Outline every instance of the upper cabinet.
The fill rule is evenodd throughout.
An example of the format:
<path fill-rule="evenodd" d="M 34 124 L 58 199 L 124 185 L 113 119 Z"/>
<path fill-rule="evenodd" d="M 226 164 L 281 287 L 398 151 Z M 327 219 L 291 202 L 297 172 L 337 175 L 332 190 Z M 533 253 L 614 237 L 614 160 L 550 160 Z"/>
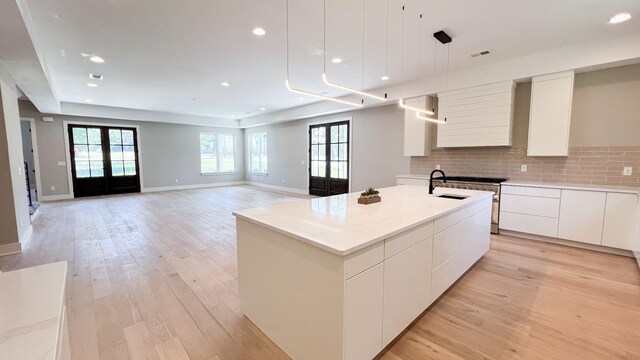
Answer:
<path fill-rule="evenodd" d="M 512 146 L 512 132 L 515 86 L 515 81 L 505 81 L 480 86 L 438 93 L 438 115 L 440 120 L 446 119 L 446 124 L 438 124 L 437 141 L 437 147 L 464 147 L 487 146 Z"/>
<path fill-rule="evenodd" d="M 532 80 L 531 102 L 529 124 L 527 156 L 567 156 L 569 147 L 569 135 L 574 77 L 574 70 L 565 72 L 535 77 Z"/>
<path fill-rule="evenodd" d="M 416 111 L 405 109 L 404 114 L 404 147 L 403 156 L 429 156 L 431 153 L 431 132 L 435 130 L 435 125 L 420 119 L 416 117 Z M 431 109 L 433 98 L 428 96 L 423 96 L 407 100 L 406 104 L 410 106 L 422 109 Z"/>

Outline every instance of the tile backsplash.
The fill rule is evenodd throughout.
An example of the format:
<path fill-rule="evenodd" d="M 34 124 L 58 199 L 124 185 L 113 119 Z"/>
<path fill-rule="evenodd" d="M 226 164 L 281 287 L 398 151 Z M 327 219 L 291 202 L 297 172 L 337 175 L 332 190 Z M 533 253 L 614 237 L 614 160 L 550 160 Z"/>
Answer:
<path fill-rule="evenodd" d="M 430 157 L 412 157 L 410 168 L 411 174 L 423 174 L 427 175 L 439 164 L 444 172 L 450 175 L 459 175 L 497 177 L 504 177 L 514 180 L 607 185 L 640 187 L 640 146 L 616 146 L 614 147 L 571 147 L 567 157 L 526 157 L 526 148 L 464 148 L 434 149 Z M 623 167 L 628 166 L 633 168 L 632 176 L 622 176 Z M 520 172 L 521 165 L 527 165 L 527 172 Z"/>

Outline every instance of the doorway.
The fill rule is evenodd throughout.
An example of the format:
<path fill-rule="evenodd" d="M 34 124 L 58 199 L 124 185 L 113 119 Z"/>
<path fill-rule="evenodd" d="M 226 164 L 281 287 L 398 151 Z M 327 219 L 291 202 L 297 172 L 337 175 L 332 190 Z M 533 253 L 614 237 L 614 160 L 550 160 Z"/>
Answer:
<path fill-rule="evenodd" d="M 28 201 L 30 216 L 35 216 L 36 210 L 39 208 L 37 172 L 37 150 L 35 140 L 35 120 L 28 118 L 21 118 L 20 122 L 21 126 L 22 148 L 24 163 L 23 165 L 24 169 L 26 189 L 26 194 Z"/>
<path fill-rule="evenodd" d="M 68 124 L 68 133 L 74 198 L 80 197 L 140 192 L 139 158 L 136 128 L 84 125 Z"/>
<path fill-rule="evenodd" d="M 317 196 L 327 196 L 348 193 L 349 189 L 349 172 L 350 134 L 349 121 L 341 121 L 332 123 L 313 125 L 309 126 L 309 194 Z"/>

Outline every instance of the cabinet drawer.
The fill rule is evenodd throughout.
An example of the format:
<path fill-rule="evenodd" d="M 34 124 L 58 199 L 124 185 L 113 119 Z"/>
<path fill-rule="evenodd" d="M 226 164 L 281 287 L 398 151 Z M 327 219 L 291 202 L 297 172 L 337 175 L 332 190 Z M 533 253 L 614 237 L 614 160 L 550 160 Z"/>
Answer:
<path fill-rule="evenodd" d="M 500 206 L 502 211 L 522 214 L 556 218 L 558 217 L 560 205 L 560 199 L 541 197 L 523 196 L 519 195 L 503 194 L 500 200 Z"/>
<path fill-rule="evenodd" d="M 487 207 L 491 207 L 492 202 L 492 198 L 488 197 L 482 201 L 476 203 L 469 206 L 440 217 L 434 220 L 434 235 L 458 223 L 482 210 L 482 209 Z"/>
<path fill-rule="evenodd" d="M 551 188 L 532 187 L 524 186 L 517 186 L 501 185 L 501 194 L 505 194 L 518 195 L 540 197 L 554 198 L 559 199 L 561 195 L 561 189 Z"/>
<path fill-rule="evenodd" d="M 380 242 L 350 254 L 345 258 L 344 271 L 345 280 L 350 278 L 362 272 L 383 261 L 384 257 L 384 242 L 380 240 Z"/>
<path fill-rule="evenodd" d="M 400 177 L 396 178 L 396 184 L 399 185 L 411 185 L 428 186 L 429 181 L 425 179 L 411 178 L 407 178 Z"/>
<path fill-rule="evenodd" d="M 543 217 L 539 216 L 504 212 L 500 212 L 500 228 L 503 229 L 551 237 L 558 237 L 558 219 L 556 218 Z"/>
<path fill-rule="evenodd" d="M 385 240 L 384 259 L 387 259 L 407 249 L 416 244 L 433 236 L 433 223 L 431 221 L 427 223 Z"/>

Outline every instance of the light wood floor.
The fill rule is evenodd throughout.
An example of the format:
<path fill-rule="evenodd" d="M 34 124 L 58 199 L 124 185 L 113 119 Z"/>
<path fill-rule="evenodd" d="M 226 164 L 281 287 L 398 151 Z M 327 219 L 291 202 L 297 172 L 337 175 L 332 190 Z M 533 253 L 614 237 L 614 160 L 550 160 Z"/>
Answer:
<path fill-rule="evenodd" d="M 107 359 L 217 359 L 289 359 L 284 353 L 243 317 L 237 296 L 235 226 L 231 210 L 297 200 L 294 196 L 246 187 L 229 187 L 209 189 L 119 196 L 43 204 L 34 225 L 34 236 L 20 255 L 0 257 L 0 271 L 6 271 L 61 260 L 69 261 L 67 300 L 72 352 L 76 360 Z M 381 357 L 386 360 L 412 359 L 640 359 L 640 275 L 633 259 L 497 235 L 488 254 Z"/>

